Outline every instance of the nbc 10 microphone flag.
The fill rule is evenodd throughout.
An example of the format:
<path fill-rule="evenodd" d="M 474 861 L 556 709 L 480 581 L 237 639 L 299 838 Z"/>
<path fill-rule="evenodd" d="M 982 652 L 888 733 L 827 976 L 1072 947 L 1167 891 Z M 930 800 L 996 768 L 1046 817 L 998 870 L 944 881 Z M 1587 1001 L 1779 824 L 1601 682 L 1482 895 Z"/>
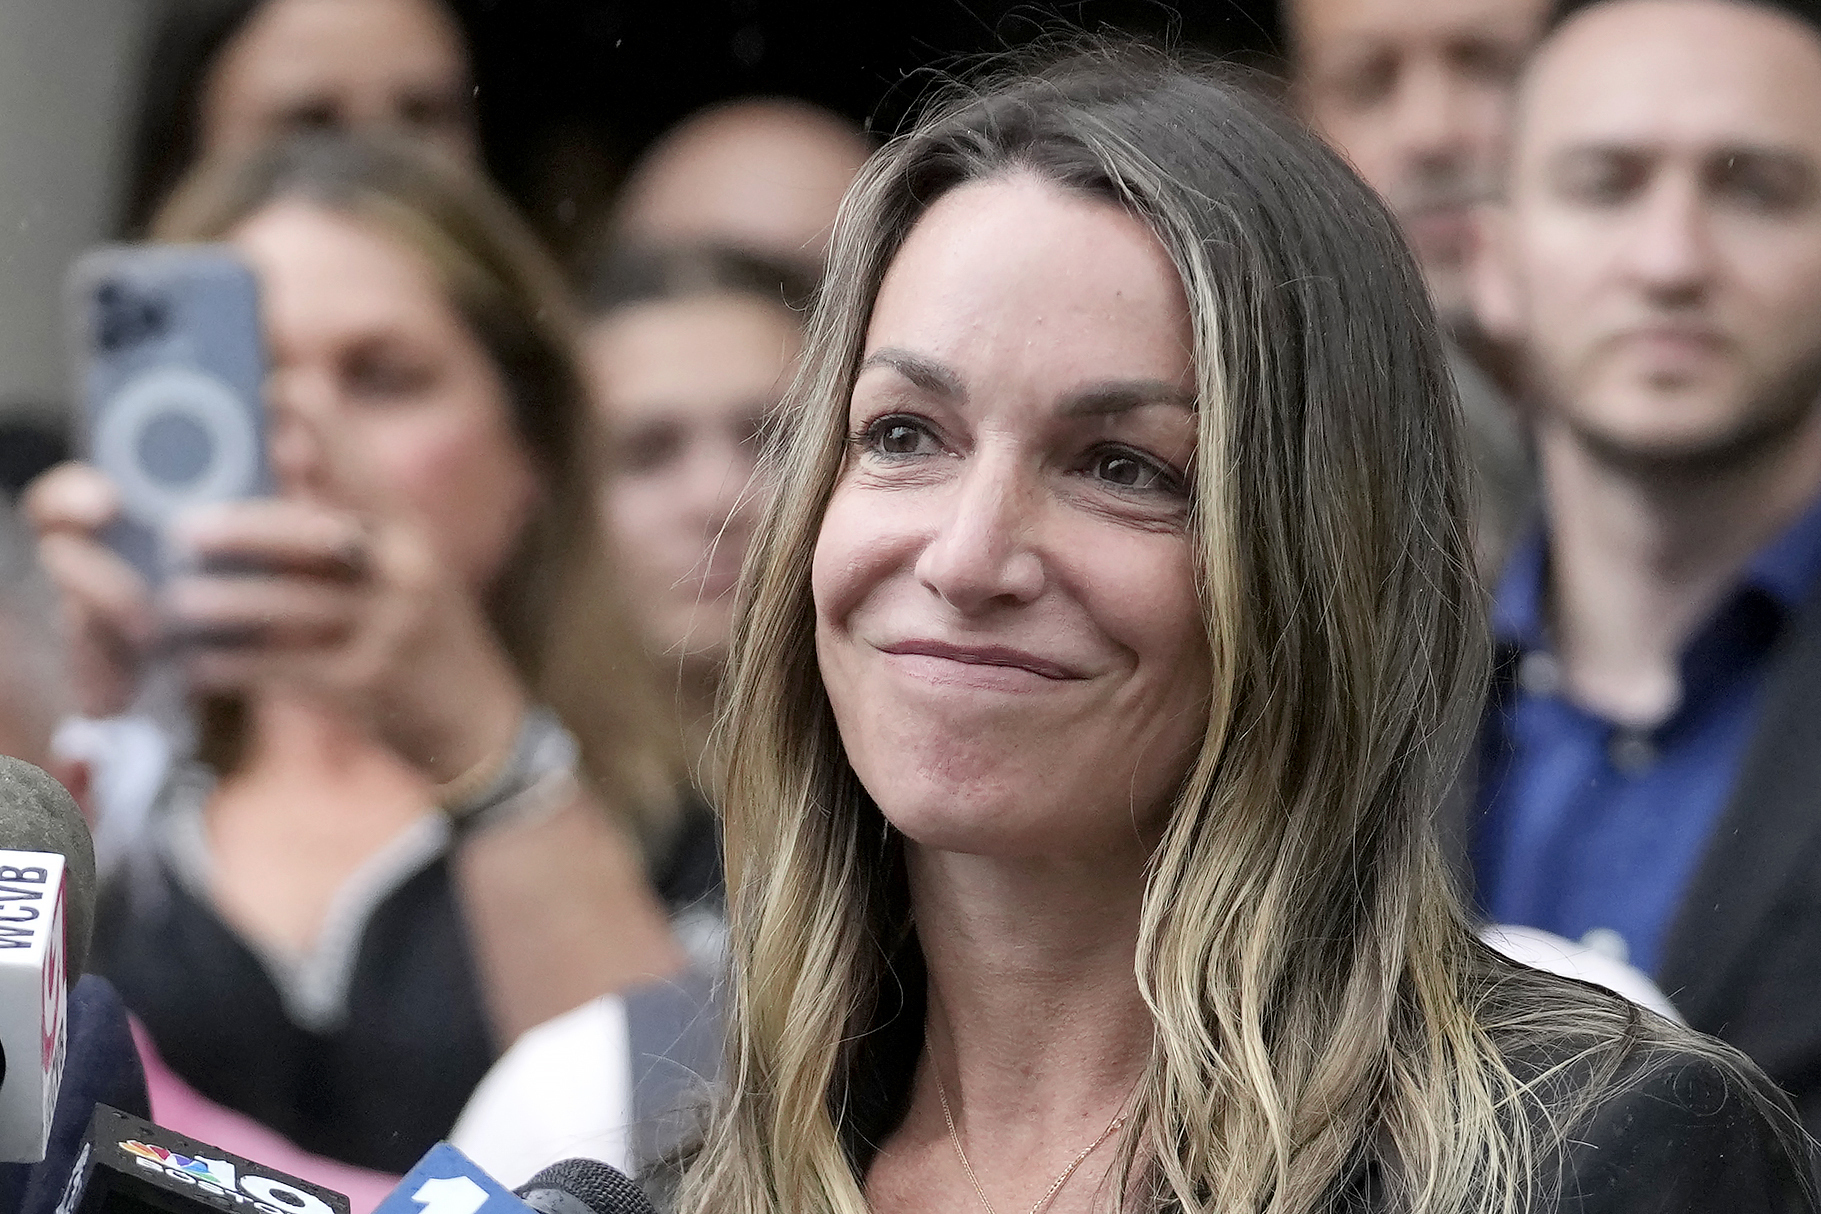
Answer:
<path fill-rule="evenodd" d="M 105 1105 L 99 1104 L 56 1214 L 158 1214 L 219 1211 L 223 1214 L 350 1214 L 349 1200 L 343 1195 L 193 1139 Z"/>

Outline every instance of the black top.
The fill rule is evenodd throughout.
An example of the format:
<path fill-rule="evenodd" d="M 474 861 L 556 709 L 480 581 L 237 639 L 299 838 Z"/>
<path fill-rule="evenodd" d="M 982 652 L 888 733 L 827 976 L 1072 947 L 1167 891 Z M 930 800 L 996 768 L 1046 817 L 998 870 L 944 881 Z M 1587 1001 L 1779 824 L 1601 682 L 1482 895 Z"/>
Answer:
<path fill-rule="evenodd" d="M 1803 1214 L 1821 1209 L 1810 1187 L 1818 1163 L 1784 1096 L 1753 1069 L 1737 1068 L 1692 1050 L 1647 1043 L 1641 1011 L 1632 1020 L 1639 1040 L 1617 1042 L 1573 1062 L 1522 1047 L 1506 1059 L 1522 1080 L 1551 1075 L 1538 1088 L 1552 1110 L 1571 1109 L 1598 1067 L 1605 1069 L 1601 1087 L 1615 1091 L 1568 1130 L 1562 1153 L 1536 1169 L 1534 1214 Z M 899 952 L 867 1033 L 869 1067 L 858 1072 L 838 1131 L 857 1175 L 863 1176 L 904 1115 L 923 1037 L 926 978 L 915 946 Z M 1331 1208 L 1335 1214 L 1393 1214 L 1401 1208 L 1385 1177 L 1393 1162 L 1368 1151 L 1337 1185 Z M 1592 988 L 1536 973 L 1524 986 Z M 1564 999 L 1564 1016 L 1574 1017 L 1574 1000 Z M 1547 1141 L 1548 1127 L 1538 1124 L 1537 1131 Z"/>
<path fill-rule="evenodd" d="M 1648 1074 L 1636 1086 L 1601 1106 L 1583 1128 L 1572 1134 L 1558 1210 L 1580 1214 L 1631 1214 L 1657 1210 L 1679 1214 L 1789 1214 L 1817 1209 L 1804 1173 L 1814 1165 L 1775 1131 L 1760 1105 L 1753 1101 L 1735 1074 L 1700 1056 L 1672 1056 L 1651 1062 Z"/>
<path fill-rule="evenodd" d="M 267 1125 L 307 1151 L 375 1170 L 402 1174 L 447 1133 L 500 1050 L 488 1016 L 446 850 L 422 862 L 375 902 L 359 930 L 337 1015 L 307 1024 L 286 1001 L 270 967 L 177 871 L 181 846 L 147 847 L 106 883 L 98 909 L 93 968 L 112 979 L 172 1070 L 203 1095 Z M 713 816 L 694 801 L 656 882 L 671 909 L 719 904 L 719 864 Z"/>
<path fill-rule="evenodd" d="M 368 920 L 355 957 L 343 1019 L 332 1027 L 306 1027 L 294 1020 L 264 963 L 217 913 L 161 864 L 136 867 L 107 887 L 98 910 L 94 965 L 115 983 L 172 1070 L 204 1096 L 266 1125 L 308 1151 L 381 1172 L 403 1173 L 447 1132 L 497 1055 L 446 857 L 439 857 L 384 897 Z"/>
<path fill-rule="evenodd" d="M 1569 1136 L 1565 1152 L 1538 1169 L 1532 1214 L 1811 1214 L 1818 1209 L 1807 1173 L 1815 1165 L 1805 1143 L 1780 1131 L 1753 1092 L 1753 1080 L 1698 1053 L 1656 1054 L 1631 1060 L 1631 1084 L 1596 1108 Z M 1329 1207 L 1334 1214 L 1396 1214 L 1402 1207 L 1385 1179 L 1386 1161 L 1364 1157 L 1338 1184 Z M 855 1103 L 839 1129 L 862 1176 L 903 1110 Z M 673 1208 L 680 1172 L 677 1158 L 661 1160 L 640 1178 L 646 1192 L 660 1208 Z M 905 1044 L 922 1033 L 901 1024 Z M 1780 1100 L 1766 1088 L 1756 1092 L 1773 1106 Z"/>
<path fill-rule="evenodd" d="M 1773 1124 L 1765 1105 L 1783 1103 L 1767 1086 L 1701 1054 L 1682 1052 L 1632 1058 L 1619 1081 L 1631 1081 L 1569 1131 L 1562 1153 L 1540 1164 L 1533 1182 L 1534 1214 L 1809 1214 L 1818 1209 L 1812 1187 L 1812 1145 Z M 1385 1163 L 1368 1159 L 1342 1184 L 1332 1207 L 1336 1214 L 1393 1214 L 1401 1208 L 1383 1180 Z"/>

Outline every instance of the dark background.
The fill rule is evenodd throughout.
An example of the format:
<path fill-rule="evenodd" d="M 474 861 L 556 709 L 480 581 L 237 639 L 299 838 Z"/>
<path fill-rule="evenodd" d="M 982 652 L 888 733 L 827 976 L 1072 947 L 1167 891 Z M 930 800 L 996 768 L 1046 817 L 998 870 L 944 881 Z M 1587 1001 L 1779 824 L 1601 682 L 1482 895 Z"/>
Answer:
<path fill-rule="evenodd" d="M 843 3 L 838 0 L 452 0 L 467 27 L 475 58 L 487 157 L 492 172 L 571 270 L 585 265 L 598 244 L 619 181 L 638 152 L 678 120 L 715 101 L 753 94 L 798 96 L 839 113 L 880 136 L 894 132 L 932 86 L 988 56 L 1070 30 L 1133 35 L 1206 50 L 1270 71 L 1280 47 L 1275 0 L 1021 0 L 913 0 L 907 3 Z M 12 492 L 68 452 L 63 411 L 34 397 L 8 400 L 0 411 L 0 494 Z"/>
<path fill-rule="evenodd" d="M 1177 5 L 1148 0 L 1085 0 L 1033 4 L 998 0 L 924 0 L 908 3 L 841 3 L 834 0 L 459 0 L 475 49 L 488 156 L 494 173 L 562 252 L 573 254 L 586 242 L 626 165 L 658 134 L 684 116 L 715 101 L 748 94 L 793 94 L 834 110 L 879 133 L 891 134 L 941 72 L 962 70 L 986 54 L 1019 46 L 1062 28 L 1129 33 L 1208 49 L 1260 66 L 1278 49 L 1278 23 L 1271 0 L 1213 0 Z"/>

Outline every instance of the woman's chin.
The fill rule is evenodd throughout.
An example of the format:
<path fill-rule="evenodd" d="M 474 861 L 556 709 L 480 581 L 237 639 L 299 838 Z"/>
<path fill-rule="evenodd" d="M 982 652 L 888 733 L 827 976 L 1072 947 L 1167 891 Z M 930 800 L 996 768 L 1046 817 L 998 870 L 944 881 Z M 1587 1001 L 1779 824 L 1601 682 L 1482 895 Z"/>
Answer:
<path fill-rule="evenodd" d="M 888 795 L 874 798 L 889 823 L 912 843 L 928 849 L 987 857 L 1026 858 L 1105 849 L 1106 819 L 1104 808 L 1067 800 L 1025 776 L 1008 779 L 1005 773 L 982 774 L 973 780 L 959 773 L 935 774 L 912 770 L 869 781 Z"/>

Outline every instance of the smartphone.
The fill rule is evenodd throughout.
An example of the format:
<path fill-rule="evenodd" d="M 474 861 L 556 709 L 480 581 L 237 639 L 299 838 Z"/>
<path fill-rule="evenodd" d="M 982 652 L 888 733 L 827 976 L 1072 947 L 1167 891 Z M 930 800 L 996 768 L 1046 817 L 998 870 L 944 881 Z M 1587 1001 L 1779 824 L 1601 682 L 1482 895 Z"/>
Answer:
<path fill-rule="evenodd" d="M 256 278 L 231 247 L 220 245 L 121 245 L 92 250 L 72 265 L 66 286 L 85 457 L 113 480 L 121 495 L 122 517 L 103 538 L 156 586 L 175 568 L 166 537 L 171 519 L 196 506 L 271 494 L 272 482 L 267 456 L 267 425 L 262 396 L 267 367 Z"/>

